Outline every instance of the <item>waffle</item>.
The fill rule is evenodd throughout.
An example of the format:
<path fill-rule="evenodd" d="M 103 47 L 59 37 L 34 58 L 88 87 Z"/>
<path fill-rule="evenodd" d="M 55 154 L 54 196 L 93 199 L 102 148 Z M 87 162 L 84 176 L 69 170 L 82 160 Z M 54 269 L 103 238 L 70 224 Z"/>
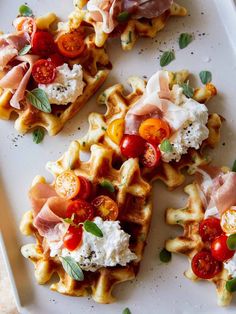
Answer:
<path fill-rule="evenodd" d="M 10 106 L 10 102 L 12 95 L 11 91 L 9 90 L 0 91 L 0 119 L 9 120 L 14 117 L 16 117 L 15 124 L 15 128 L 19 133 L 23 134 L 36 127 L 40 126 L 46 129 L 51 136 L 57 134 L 64 126 L 67 121 L 77 114 L 81 107 L 85 105 L 91 96 L 96 92 L 106 79 L 109 73 L 108 67 L 109 63 L 108 55 L 106 53 L 105 49 L 96 47 L 94 43 L 94 35 L 90 35 L 86 37 L 85 41 L 87 48 L 87 58 L 78 58 L 75 62 L 82 65 L 83 69 L 83 80 L 86 84 L 83 91 L 83 94 L 76 99 L 76 101 L 65 106 L 52 106 L 52 113 L 47 113 L 40 111 L 34 107 L 23 102 L 21 109 L 17 109 Z"/>
<path fill-rule="evenodd" d="M 88 118 L 89 124 L 89 129 L 86 135 L 79 140 L 81 146 L 84 151 L 89 150 L 92 144 L 97 143 L 102 143 L 108 147 L 111 147 L 116 154 L 118 158 L 122 158 L 120 151 L 119 146 L 110 139 L 106 133 L 106 129 L 110 122 L 116 119 L 124 118 L 127 112 L 137 101 L 143 94 L 145 90 L 146 83 L 143 79 L 136 77 L 130 77 L 128 83 L 131 87 L 131 91 L 127 92 L 122 84 L 117 84 L 104 91 L 98 98 L 98 104 L 107 106 L 107 110 L 104 115 L 97 113 L 91 113 Z M 174 162 L 167 163 L 163 162 L 155 169 L 142 168 L 142 176 L 149 182 L 159 179 L 165 183 L 172 190 L 184 182 L 185 177 L 182 173 L 182 171 L 186 167 L 189 174 L 193 174 L 197 166 L 207 164 L 210 162 L 210 158 L 204 154 L 203 148 L 209 147 L 214 148 L 220 140 L 220 129 L 222 122 L 222 118 L 215 113 L 209 115 L 208 125 L 209 131 L 209 137 L 204 141 L 200 150 L 189 149 L 188 154 L 184 155 L 178 163 Z M 217 92 L 213 84 L 208 84 L 200 88 L 195 89 L 193 98 L 199 102 L 204 103 L 213 97 Z M 170 83 L 170 87 L 177 83 L 180 84 L 184 82 L 188 79 L 189 73 L 185 70 L 178 72 L 169 72 Z"/>
<path fill-rule="evenodd" d="M 130 250 L 136 254 L 137 259 L 131 262 L 124 267 L 119 266 L 113 267 L 102 268 L 94 272 L 84 272 L 85 276 L 85 280 L 81 282 L 73 280 L 63 269 L 58 258 L 47 257 L 43 255 L 42 245 L 42 240 L 37 231 L 33 226 L 33 215 L 31 211 L 27 212 L 24 216 L 20 226 L 21 232 L 25 235 L 30 235 L 35 237 L 36 243 L 25 245 L 22 250 L 30 252 L 29 259 L 34 263 L 36 280 L 40 284 L 44 284 L 48 282 L 54 273 L 58 273 L 59 281 L 51 285 L 51 289 L 60 293 L 72 296 L 84 296 L 91 295 L 96 302 L 103 303 L 112 303 L 115 299 L 112 294 L 113 287 L 119 283 L 132 279 L 136 276 L 143 253 L 149 229 L 152 209 L 150 197 L 150 185 L 141 178 L 138 161 L 135 159 L 130 159 L 123 163 L 118 170 L 113 167 L 113 150 L 100 144 L 91 146 L 91 158 L 86 162 L 81 161 L 80 157 L 81 147 L 78 141 L 73 141 L 67 152 L 57 162 L 48 162 L 47 167 L 52 174 L 56 177 L 62 172 L 67 169 L 73 169 L 76 175 L 81 175 L 88 178 L 93 184 L 97 184 L 105 179 L 109 180 L 114 185 L 116 192 L 116 202 L 120 210 L 118 220 L 120 220 L 122 228 L 131 235 L 130 242 Z M 40 181 L 45 183 L 45 178 L 37 177 L 33 184 Z"/>
<path fill-rule="evenodd" d="M 171 252 L 176 253 L 180 253 L 185 255 L 189 258 L 190 265 L 189 269 L 185 272 L 185 276 L 190 279 L 195 281 L 199 279 L 193 272 L 191 268 L 191 261 L 195 254 L 204 249 L 206 244 L 204 244 L 199 234 L 199 222 L 204 219 L 204 212 L 205 212 L 203 204 L 200 198 L 199 191 L 195 183 L 185 186 L 184 190 L 189 196 L 187 203 L 185 207 L 177 209 L 171 208 L 167 209 L 166 214 L 166 222 L 171 225 L 177 225 L 181 226 L 184 230 L 183 235 L 166 241 L 166 249 Z M 227 270 L 223 268 L 223 270 L 216 276 L 209 280 L 207 280 L 215 284 L 217 293 L 217 302 L 219 306 L 226 306 L 230 303 L 232 298 L 232 294 L 226 290 L 225 285 L 227 280 L 231 279 L 229 275 Z"/>
<path fill-rule="evenodd" d="M 122 49 L 126 51 L 131 50 L 134 46 L 136 42 L 139 37 L 145 37 L 154 38 L 160 30 L 164 28 L 167 23 L 169 17 L 174 16 L 182 16 L 182 17 L 187 15 L 187 10 L 183 7 L 175 3 L 173 3 L 170 9 L 165 12 L 160 16 L 156 18 L 150 19 L 141 19 L 137 20 L 131 19 L 125 24 L 123 29 L 120 34 L 121 42 Z M 88 0 L 74 0 L 75 11 L 70 14 L 69 19 L 69 23 L 63 26 L 70 29 L 76 29 L 83 23 L 89 24 L 94 28 L 95 36 L 95 44 L 99 47 L 103 47 L 108 38 L 109 34 L 103 32 L 101 22 L 95 22 L 92 18 L 90 12 L 82 8 L 87 4 Z"/>

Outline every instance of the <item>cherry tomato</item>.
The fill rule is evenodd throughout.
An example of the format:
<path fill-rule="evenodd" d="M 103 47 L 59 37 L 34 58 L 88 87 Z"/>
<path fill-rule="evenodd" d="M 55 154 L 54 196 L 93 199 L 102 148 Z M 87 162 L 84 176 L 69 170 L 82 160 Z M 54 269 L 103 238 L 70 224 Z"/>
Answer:
<path fill-rule="evenodd" d="M 95 216 L 99 216 L 104 220 L 116 220 L 118 216 L 119 212 L 119 210 L 117 204 L 109 197 L 104 195 L 100 195 L 92 201 L 92 205 L 94 206 L 95 210 Z"/>
<path fill-rule="evenodd" d="M 217 260 L 222 262 L 227 260 L 233 257 L 235 251 L 229 249 L 227 245 L 227 238 L 229 238 L 225 235 L 221 235 L 218 237 L 212 242 L 211 247 L 211 252 L 213 257 Z"/>
<path fill-rule="evenodd" d="M 121 141 L 120 146 L 121 152 L 125 157 L 130 158 L 135 158 L 140 156 L 144 153 L 145 149 L 145 143 L 146 143 L 144 139 L 137 135 L 124 135 Z"/>
<path fill-rule="evenodd" d="M 125 124 L 124 119 L 120 118 L 120 119 L 113 120 L 108 126 L 107 130 L 107 134 L 111 139 L 113 142 L 119 145 L 123 136 L 124 132 L 124 130 Z"/>
<path fill-rule="evenodd" d="M 71 218 L 74 213 L 74 223 L 77 224 L 81 223 L 87 220 L 92 220 L 94 217 L 94 209 L 92 205 L 87 202 L 83 200 L 76 200 L 71 202 L 66 211 L 66 216 L 69 218 Z"/>
<path fill-rule="evenodd" d="M 62 197 L 67 199 L 71 199 L 75 197 L 78 193 L 80 189 L 80 183 L 79 178 L 75 175 L 73 171 L 69 170 L 62 172 L 56 179 L 55 185 L 55 189 L 58 195 Z"/>
<path fill-rule="evenodd" d="M 145 150 L 143 154 L 140 158 L 140 160 L 144 167 L 150 168 L 152 167 L 156 167 L 159 163 L 161 157 L 161 153 L 158 147 L 154 145 L 151 143 L 146 142 L 145 145 Z"/>
<path fill-rule="evenodd" d="M 154 144 L 159 144 L 165 139 L 169 138 L 170 136 L 170 128 L 168 124 L 168 123 L 163 120 L 156 118 L 151 118 L 142 122 L 139 128 L 139 132 L 140 136 L 149 142 L 156 143 Z"/>
<path fill-rule="evenodd" d="M 36 32 L 37 28 L 36 23 L 34 19 L 30 17 L 20 17 L 15 20 L 14 25 L 18 32 L 19 31 L 23 31 L 27 32 L 29 35 L 33 35 Z"/>
<path fill-rule="evenodd" d="M 201 221 L 199 225 L 199 233 L 204 243 L 205 242 L 209 241 L 211 242 L 217 237 L 221 235 L 223 232 L 220 225 L 220 220 L 216 218 L 212 217 L 210 218 L 208 218 Z"/>
<path fill-rule="evenodd" d="M 236 233 L 236 210 L 232 208 L 230 208 L 225 211 L 221 217 L 221 226 L 224 232 L 229 233 L 227 234 L 232 234 Z"/>
<path fill-rule="evenodd" d="M 42 56 L 47 57 L 51 55 L 56 51 L 56 47 L 53 36 L 48 32 L 46 31 L 37 31 L 34 35 L 32 39 L 31 46 L 32 44 L 32 50 L 33 54 L 39 55 Z"/>
<path fill-rule="evenodd" d="M 60 53 L 64 56 L 72 59 L 77 57 L 81 55 L 85 48 L 84 38 L 83 40 L 83 38 L 79 32 L 74 31 L 74 32 L 64 34 L 59 37 L 57 41 L 57 45 Z"/>
<path fill-rule="evenodd" d="M 194 256 L 192 260 L 191 265 L 193 271 L 196 276 L 203 279 L 210 279 L 217 275 L 222 269 L 222 264 L 218 261 L 214 259 L 214 258 L 209 251 L 201 251 Z"/>
<path fill-rule="evenodd" d="M 77 177 L 79 178 L 80 182 L 80 189 L 78 195 L 77 193 L 77 198 L 85 200 L 89 198 L 91 194 L 92 190 L 92 185 L 90 181 L 86 178 L 82 176 Z"/>
<path fill-rule="evenodd" d="M 57 53 L 53 53 L 55 54 L 50 55 L 48 59 L 48 60 L 52 62 L 55 66 L 56 67 L 63 65 L 65 62 L 65 58 L 59 54 Z"/>
<path fill-rule="evenodd" d="M 38 60 L 34 65 L 32 69 L 32 75 L 35 81 L 39 84 L 49 84 L 53 82 L 56 76 L 56 68 L 53 62 L 48 60 L 40 59 L 42 60 Z"/>
<path fill-rule="evenodd" d="M 82 244 L 82 240 L 83 230 L 82 226 L 76 227 L 70 226 L 67 231 L 63 238 L 63 243 L 65 248 L 66 248 L 70 251 L 76 250 L 75 249 Z"/>

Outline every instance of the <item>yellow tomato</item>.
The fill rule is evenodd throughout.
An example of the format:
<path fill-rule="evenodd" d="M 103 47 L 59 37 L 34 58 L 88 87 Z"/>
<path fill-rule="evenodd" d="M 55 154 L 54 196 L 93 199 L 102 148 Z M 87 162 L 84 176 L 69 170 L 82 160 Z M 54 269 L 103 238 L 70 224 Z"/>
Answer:
<path fill-rule="evenodd" d="M 69 200 L 70 199 L 74 198 L 78 193 L 80 189 L 80 182 L 79 178 L 75 175 L 73 171 L 69 170 L 62 172 L 56 179 L 55 185 L 55 189 L 58 195 Z"/>
<path fill-rule="evenodd" d="M 107 130 L 107 134 L 112 141 L 118 145 L 119 145 L 124 133 L 125 122 L 124 119 L 120 118 L 120 119 L 113 120 L 108 126 Z"/>
<path fill-rule="evenodd" d="M 139 135 L 143 138 L 149 142 L 156 143 L 154 144 L 159 144 L 165 139 L 169 138 L 170 136 L 170 128 L 168 124 L 168 123 L 163 120 L 156 118 L 150 118 L 142 122 L 139 128 Z"/>
<path fill-rule="evenodd" d="M 221 218 L 221 227 L 224 232 L 228 234 L 231 234 L 236 233 L 236 209 L 230 208 L 231 209 L 227 209 L 223 214 Z"/>

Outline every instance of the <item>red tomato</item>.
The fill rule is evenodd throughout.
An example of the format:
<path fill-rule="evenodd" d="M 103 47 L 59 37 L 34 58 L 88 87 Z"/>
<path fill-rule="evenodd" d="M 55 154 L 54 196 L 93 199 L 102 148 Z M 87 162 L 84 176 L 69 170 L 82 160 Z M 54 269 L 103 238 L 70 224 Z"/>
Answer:
<path fill-rule="evenodd" d="M 95 210 L 96 216 L 100 216 L 103 220 L 116 220 L 118 216 L 119 212 L 118 206 L 117 205 L 115 201 L 114 201 L 109 197 L 105 195 L 101 195 L 97 197 L 92 201 L 92 205 L 94 206 Z"/>
<path fill-rule="evenodd" d="M 32 75 L 35 81 L 39 84 L 49 84 L 53 82 L 56 76 L 56 68 L 52 61 L 41 59 L 42 60 L 38 60 L 34 65 L 32 69 Z"/>
<path fill-rule="evenodd" d="M 75 250 L 78 246 L 82 244 L 82 238 L 83 230 L 82 226 L 76 227 L 70 226 L 63 238 L 63 243 L 65 247 L 66 248 L 71 251 Z"/>
<path fill-rule="evenodd" d="M 42 56 L 47 57 L 53 54 L 56 50 L 56 44 L 55 44 L 53 36 L 48 32 L 46 31 L 37 31 L 34 35 L 32 39 L 31 46 L 32 44 L 32 50 L 33 54 L 39 55 Z"/>
<path fill-rule="evenodd" d="M 222 263 L 214 259 L 210 252 L 206 251 L 201 251 L 194 256 L 191 263 L 192 269 L 195 275 L 200 278 L 205 279 L 210 279 L 217 275 L 220 272 L 222 268 Z"/>
<path fill-rule="evenodd" d="M 53 53 L 55 54 L 49 55 L 51 56 L 47 59 L 52 62 L 55 66 L 56 67 L 63 65 L 65 62 L 65 58 L 59 54 L 57 53 Z"/>
<path fill-rule="evenodd" d="M 77 196 L 77 198 L 85 200 L 89 198 L 91 194 L 92 190 L 92 185 L 90 181 L 86 178 L 82 176 L 78 176 L 80 183 L 80 188 L 79 192 Z"/>
<path fill-rule="evenodd" d="M 227 260 L 233 257 L 235 251 L 229 249 L 227 245 L 227 238 L 229 238 L 225 235 L 221 235 L 215 239 L 212 243 L 211 246 L 211 250 L 213 257 L 217 260 L 222 262 Z"/>
<path fill-rule="evenodd" d="M 59 37 L 57 41 L 57 44 L 59 52 L 64 56 L 70 58 L 76 58 L 82 54 L 86 47 L 84 41 L 84 40 L 80 32 L 75 31 L 73 32 L 64 34 Z"/>
<path fill-rule="evenodd" d="M 28 33 L 29 35 L 33 35 L 36 32 L 37 28 L 36 23 L 34 19 L 30 17 L 20 17 L 16 19 L 14 24 L 18 32 L 19 31 L 24 31 Z"/>
<path fill-rule="evenodd" d="M 210 218 L 208 218 L 201 221 L 199 225 L 199 233 L 201 237 L 204 242 L 210 241 L 211 242 L 217 237 L 221 235 L 223 233 L 222 229 L 220 225 L 220 220 L 216 218 L 212 217 Z"/>
<path fill-rule="evenodd" d="M 76 200 L 71 202 L 66 211 L 66 217 L 71 218 L 71 217 L 74 213 L 75 217 L 74 218 L 74 223 L 77 224 L 81 223 L 87 220 L 92 220 L 94 217 L 94 209 L 92 205 L 91 205 L 87 202 L 83 200 Z"/>
<path fill-rule="evenodd" d="M 144 153 L 145 149 L 145 143 L 146 143 L 144 139 L 137 135 L 124 135 L 121 141 L 120 146 L 121 152 L 125 157 L 130 158 L 135 158 L 140 156 Z"/>
<path fill-rule="evenodd" d="M 156 167 L 159 163 L 161 157 L 161 153 L 158 147 L 157 146 L 152 144 L 153 143 L 146 142 L 145 145 L 145 150 L 143 154 L 140 158 L 140 160 L 144 167 L 150 168 L 152 167 Z"/>

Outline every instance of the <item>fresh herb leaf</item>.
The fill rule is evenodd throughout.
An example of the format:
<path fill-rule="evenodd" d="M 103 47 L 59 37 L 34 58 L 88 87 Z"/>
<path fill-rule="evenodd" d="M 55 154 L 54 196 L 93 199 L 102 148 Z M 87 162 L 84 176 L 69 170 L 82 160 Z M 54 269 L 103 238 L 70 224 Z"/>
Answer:
<path fill-rule="evenodd" d="M 192 42 L 193 38 L 193 36 L 191 34 L 187 33 L 181 33 L 180 37 L 179 38 L 179 45 L 180 49 L 182 49 L 186 47 Z"/>
<path fill-rule="evenodd" d="M 21 16 L 29 17 L 33 16 L 33 12 L 32 10 L 29 6 L 25 5 L 21 5 L 19 8 L 19 12 Z"/>
<path fill-rule="evenodd" d="M 236 172 L 236 161 L 235 159 L 232 169 L 233 172 Z"/>
<path fill-rule="evenodd" d="M 27 45 L 21 49 L 18 54 L 20 55 L 18 56 L 22 56 L 27 54 L 31 49 L 32 48 L 31 45 Z"/>
<path fill-rule="evenodd" d="M 44 112 L 47 113 L 51 113 L 51 106 L 48 99 L 47 95 L 44 90 L 43 90 L 39 88 L 35 88 L 35 89 L 31 91 L 27 91 L 26 98 L 29 103 L 39 110 Z"/>
<path fill-rule="evenodd" d="M 86 220 L 83 225 L 85 230 L 90 233 L 98 237 L 102 238 L 103 236 L 103 234 L 101 230 L 94 222 L 87 220 Z"/>
<path fill-rule="evenodd" d="M 227 241 L 227 247 L 231 250 L 236 250 L 236 234 L 232 234 L 228 236 Z"/>
<path fill-rule="evenodd" d="M 117 16 L 117 21 L 120 23 L 126 22 L 128 21 L 130 17 L 130 13 L 126 11 L 122 12 Z"/>
<path fill-rule="evenodd" d="M 72 218 L 66 218 L 62 219 L 65 220 L 63 221 L 71 225 L 76 225 L 74 223 L 75 213 L 73 213 L 71 217 Z"/>
<path fill-rule="evenodd" d="M 123 314 L 131 314 L 131 310 L 130 312 L 129 308 L 125 308 L 122 313 Z"/>
<path fill-rule="evenodd" d="M 182 89 L 183 87 L 183 92 L 186 97 L 191 98 L 192 98 L 194 94 L 194 90 L 193 87 L 190 86 L 188 82 L 186 83 L 181 84 Z"/>
<path fill-rule="evenodd" d="M 37 144 L 41 143 L 43 141 L 44 137 L 45 134 L 44 129 L 40 128 L 36 129 L 33 132 L 33 142 Z"/>
<path fill-rule="evenodd" d="M 227 281 L 226 284 L 226 290 L 230 292 L 231 292 L 231 293 L 236 291 L 236 278 L 234 278 L 232 279 Z"/>
<path fill-rule="evenodd" d="M 84 279 L 84 275 L 82 270 L 79 265 L 72 257 L 68 256 L 64 257 L 60 257 L 61 262 L 64 269 L 69 276 L 75 280 L 79 281 L 83 281 Z"/>
<path fill-rule="evenodd" d="M 161 262 L 166 263 L 170 262 L 171 260 L 171 256 L 172 258 L 171 252 L 168 251 L 164 248 L 163 248 L 159 255 L 159 257 L 161 261 Z"/>
<path fill-rule="evenodd" d="M 100 185 L 102 187 L 106 189 L 110 192 L 112 193 L 116 190 L 115 189 L 112 183 L 108 180 L 105 180 L 101 182 Z"/>
<path fill-rule="evenodd" d="M 160 150 L 166 153 L 172 152 L 173 150 L 173 148 L 169 140 L 167 139 L 163 141 L 162 142 L 160 146 Z"/>
<path fill-rule="evenodd" d="M 167 65 L 172 62 L 175 58 L 175 56 L 174 51 L 167 51 L 163 53 L 160 59 L 160 66 L 163 67 Z"/>
<path fill-rule="evenodd" d="M 212 75 L 210 71 L 201 71 L 199 74 L 199 76 L 201 80 L 202 83 L 205 84 L 206 84 L 212 81 Z"/>
<path fill-rule="evenodd" d="M 104 131 L 108 130 L 106 128 L 102 126 L 101 129 Z"/>

